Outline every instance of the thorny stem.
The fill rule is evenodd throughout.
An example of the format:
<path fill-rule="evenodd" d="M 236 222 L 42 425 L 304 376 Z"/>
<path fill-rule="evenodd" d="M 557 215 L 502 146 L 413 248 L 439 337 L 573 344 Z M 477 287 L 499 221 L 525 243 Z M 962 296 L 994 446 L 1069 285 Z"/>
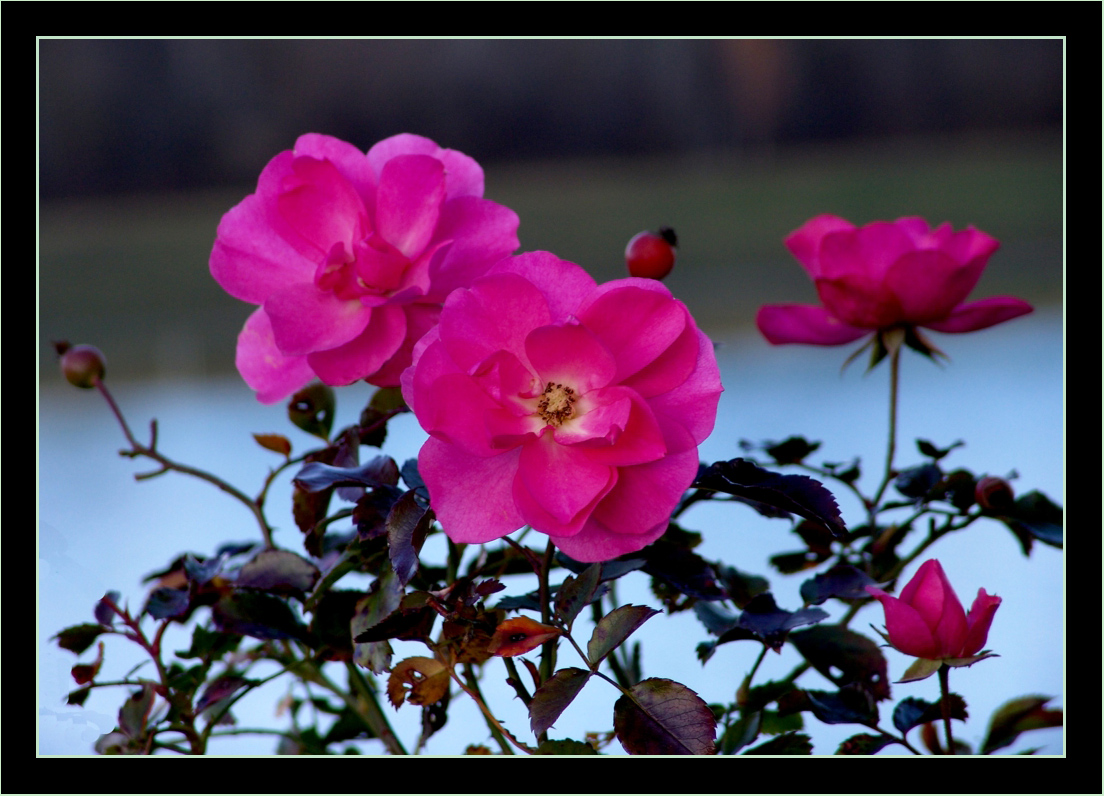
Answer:
<path fill-rule="evenodd" d="M 519 749 L 531 755 L 535 750 L 517 739 L 499 723 L 479 695 L 468 687 L 456 673 L 452 667 L 448 667 L 448 671 L 451 677 L 464 692 L 476 702 L 489 724 L 497 729 L 506 738 Z"/>
<path fill-rule="evenodd" d="M 498 744 L 504 755 L 513 755 L 513 751 L 506 738 L 502 733 L 500 727 L 497 723 L 489 720 L 487 713 L 484 713 L 484 717 L 487 721 L 487 725 L 492 735 Z M 464 663 L 464 679 L 477 697 L 480 702 L 485 703 L 476 675 L 470 663 Z"/>
<path fill-rule="evenodd" d="M 120 451 L 122 455 L 131 457 L 144 456 L 161 463 L 161 468 L 153 472 L 135 475 L 136 480 L 151 478 L 170 470 L 193 476 L 212 484 L 241 502 L 253 513 L 259 524 L 266 548 L 273 549 L 272 532 L 263 513 L 260 504 L 230 484 L 211 474 L 186 465 L 176 463 L 157 451 L 157 429 L 156 420 L 151 420 L 151 434 L 149 447 L 137 441 L 112 395 L 102 380 L 97 377 L 94 381 L 94 385 L 104 397 L 120 425 L 132 449 Z"/>

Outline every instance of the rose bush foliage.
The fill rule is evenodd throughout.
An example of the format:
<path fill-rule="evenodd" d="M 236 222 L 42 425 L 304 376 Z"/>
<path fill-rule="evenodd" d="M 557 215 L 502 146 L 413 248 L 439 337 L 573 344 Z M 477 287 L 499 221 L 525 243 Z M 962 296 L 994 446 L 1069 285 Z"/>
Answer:
<path fill-rule="evenodd" d="M 485 543 L 528 525 L 545 534 L 566 554 L 584 563 L 605 560 L 643 548 L 665 532 L 672 511 L 698 472 L 698 446 L 712 430 L 722 387 L 712 344 L 695 324 L 687 308 L 654 279 L 626 278 L 599 285 L 580 267 L 543 251 L 505 259 L 469 287 L 455 291 L 446 301 L 439 322 L 415 347 L 413 365 L 402 375 L 403 396 L 430 437 L 419 454 L 419 468 L 444 531 L 456 542 Z"/>
<path fill-rule="evenodd" d="M 362 379 L 379 386 L 396 386 L 415 343 L 437 320 L 442 302 L 451 290 L 469 283 L 518 247 L 516 213 L 483 198 L 484 172 L 472 158 L 420 136 L 402 134 L 380 141 L 366 153 L 336 138 L 311 133 L 300 137 L 292 150 L 280 153 L 262 170 L 256 190 L 222 218 L 210 260 L 210 272 L 227 293 L 258 306 L 239 335 L 236 359 L 238 370 L 263 403 L 281 400 L 317 377 L 329 385 L 343 385 Z"/>
<path fill-rule="evenodd" d="M 802 343 L 828 346 L 846 344 L 876 331 L 920 326 L 947 333 L 961 333 L 983 329 L 1031 312 L 1031 305 L 1014 297 L 995 297 L 964 303 L 999 244 L 997 240 L 971 227 L 957 233 L 946 223 L 932 230 L 922 217 L 905 217 L 893 222 L 875 222 L 859 228 L 839 216 L 823 215 L 813 218 L 786 238 L 785 244 L 814 281 L 822 305 L 782 304 L 762 306 L 757 315 L 757 326 L 772 344 Z"/>

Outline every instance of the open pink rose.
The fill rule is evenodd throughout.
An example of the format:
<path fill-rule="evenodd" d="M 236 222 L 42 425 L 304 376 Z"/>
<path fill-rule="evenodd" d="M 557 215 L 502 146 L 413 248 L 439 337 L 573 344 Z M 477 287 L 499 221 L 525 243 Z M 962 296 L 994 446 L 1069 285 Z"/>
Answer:
<path fill-rule="evenodd" d="M 410 359 L 414 343 L 435 324 L 445 297 L 456 287 L 466 285 L 518 247 L 516 213 L 483 198 L 483 169 L 471 158 L 419 136 L 404 134 L 383 140 L 364 153 L 342 140 L 311 133 L 297 139 L 294 149 L 280 153 L 262 170 L 256 191 L 222 217 L 210 261 L 211 274 L 230 295 L 257 305 L 239 337 L 236 361 L 240 373 L 264 404 L 281 400 L 316 377 L 330 385 L 344 385 L 363 379 L 380 386 L 395 386 Z"/>
<path fill-rule="evenodd" d="M 964 304 L 999 242 L 972 227 L 957 233 L 946 223 L 932 230 L 924 219 L 914 216 L 891 222 L 875 222 L 859 228 L 839 216 L 820 215 L 789 235 L 784 242 L 815 282 L 822 305 L 766 305 L 759 309 L 756 321 L 761 332 L 772 344 L 799 343 L 821 345 L 844 345 L 874 331 L 921 326 L 941 332 L 956 333 L 980 330 L 1033 311 L 1025 301 L 1010 297 L 996 297 Z"/>
<path fill-rule="evenodd" d="M 697 328 L 687 309 L 658 281 L 640 278 L 619 279 L 600 286 L 580 267 L 543 251 L 505 259 L 466 289 L 457 290 L 445 302 L 440 321 L 415 347 L 413 364 L 402 376 L 403 395 L 429 436 L 417 460 L 437 516 L 449 537 L 459 543 L 483 543 L 502 537 L 527 524 L 544 533 L 567 555 L 584 562 L 602 561 L 643 548 L 665 532 L 672 510 L 698 473 L 697 445 L 712 431 L 722 388 L 712 344 Z"/>
<path fill-rule="evenodd" d="M 964 611 L 939 562 L 932 558 L 922 564 L 917 573 L 901 592 L 899 597 L 894 597 L 875 587 L 867 586 L 865 590 L 881 602 L 885 612 L 886 630 L 890 644 L 904 654 L 934 660 L 965 658 L 975 655 L 985 644 L 990 626 L 1002 599 L 980 588 L 968 616 Z"/>

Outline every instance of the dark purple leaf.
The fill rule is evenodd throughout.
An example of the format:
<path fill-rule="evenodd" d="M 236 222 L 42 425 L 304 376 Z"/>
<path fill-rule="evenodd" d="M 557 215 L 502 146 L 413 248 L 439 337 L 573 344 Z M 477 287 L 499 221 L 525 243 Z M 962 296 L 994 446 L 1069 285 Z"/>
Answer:
<path fill-rule="evenodd" d="M 300 596 L 310 591 L 320 575 L 318 568 L 311 562 L 294 553 L 284 550 L 269 549 L 260 551 L 253 559 L 243 565 L 235 582 L 238 587 L 250 588 L 282 595 Z"/>
<path fill-rule="evenodd" d="M 705 471 L 692 486 L 707 489 L 755 501 L 802 517 L 821 524 L 837 537 L 844 537 L 847 531 L 834 497 L 821 483 L 809 477 L 800 475 L 782 475 L 768 471 L 741 457 L 728 461 L 716 462 Z"/>
<path fill-rule="evenodd" d="M 566 626 L 570 629 L 574 620 L 582 609 L 593 600 L 598 585 L 602 564 L 593 564 L 577 576 L 568 576 L 556 592 L 555 609 L 557 614 Z"/>
<path fill-rule="evenodd" d="M 875 702 L 866 692 L 859 688 L 844 687 L 835 693 L 823 691 L 809 690 L 804 691 L 812 713 L 821 721 L 827 724 L 857 723 L 871 726 L 877 722 L 878 716 Z"/>
<path fill-rule="evenodd" d="M 901 471 L 894 481 L 894 486 L 899 492 L 907 497 L 915 499 L 922 499 L 929 496 L 935 486 L 941 482 L 943 474 L 939 466 L 933 463 L 929 463 Z"/>
<path fill-rule="evenodd" d="M 851 565 L 840 564 L 821 574 L 816 575 L 813 579 L 805 581 L 801 586 L 800 593 L 806 604 L 818 605 L 833 597 L 846 601 L 863 600 L 870 598 L 863 588 L 868 585 L 878 585 L 875 580 Z"/>
<path fill-rule="evenodd" d="M 768 592 L 757 596 L 745 607 L 738 620 L 737 629 L 752 633 L 765 644 L 775 650 L 780 649 L 789 631 L 796 627 L 821 621 L 829 616 L 826 611 L 816 608 L 804 608 L 794 612 L 790 612 L 779 608 L 771 594 Z M 727 631 L 717 642 L 723 643 L 729 640 Z"/>
<path fill-rule="evenodd" d="M 529 706 L 532 733 L 538 736 L 549 729 L 573 700 L 591 676 L 591 672 L 577 668 L 566 668 L 558 671 L 537 689 Z"/>
<path fill-rule="evenodd" d="M 365 487 L 396 486 L 399 475 L 397 467 L 392 457 L 380 455 L 361 466 L 353 467 L 340 467 L 319 462 L 312 462 L 306 465 L 298 472 L 293 480 L 296 485 L 310 492 L 315 492 L 335 486 L 360 486 Z"/>
<path fill-rule="evenodd" d="M 716 720 L 710 708 L 695 692 L 683 685 L 667 679 L 649 677 L 631 688 L 632 697 L 622 695 L 614 706 L 614 731 L 628 754 L 640 755 L 665 754 L 678 755 L 715 753 Z"/>
<path fill-rule="evenodd" d="M 922 724 L 941 719 L 941 710 L 938 703 L 930 703 L 912 696 L 900 701 L 893 711 L 892 720 L 895 727 L 903 735 L 907 734 L 910 730 Z"/>
<path fill-rule="evenodd" d="M 264 640 L 275 639 L 306 639 L 306 630 L 288 604 L 280 599 L 265 593 L 246 590 L 238 590 L 223 595 L 212 608 L 212 619 L 219 630 Z"/>
<path fill-rule="evenodd" d="M 121 596 L 119 591 L 109 591 L 97 603 L 94 609 L 94 618 L 102 625 L 111 627 L 116 617 L 115 609 L 107 603 L 110 603 L 117 607 Z"/>
<path fill-rule="evenodd" d="M 166 587 L 162 587 L 151 592 L 144 610 L 156 619 L 162 619 L 180 617 L 186 615 L 190 608 L 190 594 L 188 589 L 178 589 Z"/>
<path fill-rule="evenodd" d="M 804 458 L 819 448 L 822 443 L 816 442 L 810 442 L 799 436 L 793 436 L 780 443 L 765 443 L 763 450 L 774 459 L 778 465 L 800 464 Z"/>
<path fill-rule="evenodd" d="M 412 490 L 405 493 L 396 501 L 389 514 L 385 524 L 387 532 L 390 562 L 401 584 L 404 587 L 416 573 L 419 565 L 418 555 L 434 518 L 432 511 L 425 508 L 416 500 L 415 494 Z"/>
<path fill-rule="evenodd" d="M 814 668 L 834 684 L 841 687 L 854 683 L 878 700 L 889 699 L 890 691 L 886 660 L 879 647 L 874 641 L 850 629 L 836 625 L 822 625 L 791 633 L 788 639 Z"/>
<path fill-rule="evenodd" d="M 605 616 L 597 623 L 587 648 L 587 655 L 592 666 L 597 666 L 612 650 L 618 646 L 646 621 L 660 611 L 644 606 L 626 605 L 615 609 Z"/>
<path fill-rule="evenodd" d="M 187 579 L 199 585 L 203 585 L 209 582 L 220 573 L 225 559 L 222 555 L 204 559 L 199 558 L 189 553 L 184 558 L 184 571 Z"/>
<path fill-rule="evenodd" d="M 241 676 L 227 675 L 218 678 L 209 684 L 205 689 L 195 705 L 195 712 L 198 713 L 220 701 L 229 697 L 251 682 Z"/>
<path fill-rule="evenodd" d="M 916 443 L 919 450 L 924 456 L 927 456 L 937 461 L 946 456 L 954 449 L 965 445 L 964 441 L 956 441 L 946 448 L 939 448 L 929 441 L 917 438 Z"/>

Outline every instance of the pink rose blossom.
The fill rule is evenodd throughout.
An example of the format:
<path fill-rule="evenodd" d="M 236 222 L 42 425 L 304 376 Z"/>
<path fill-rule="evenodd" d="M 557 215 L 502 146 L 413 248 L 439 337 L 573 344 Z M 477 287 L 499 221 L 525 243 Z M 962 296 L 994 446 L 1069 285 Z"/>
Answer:
<path fill-rule="evenodd" d="M 1013 297 L 996 297 L 964 304 L 999 242 L 972 227 L 957 233 L 946 223 L 931 231 L 926 220 L 914 216 L 891 222 L 875 222 L 860 228 L 837 216 L 824 215 L 814 218 L 786 238 L 786 245 L 814 280 L 822 305 L 764 305 L 756 315 L 760 331 L 772 344 L 799 343 L 830 346 L 846 344 L 874 331 L 921 326 L 951 334 L 983 329 L 1033 311 L 1031 305 Z"/>
<path fill-rule="evenodd" d="M 939 562 L 933 558 L 925 562 L 896 598 L 875 587 L 867 586 L 865 590 L 881 602 L 885 611 L 886 631 L 891 645 L 904 654 L 934 660 L 964 658 L 976 655 L 985 644 L 990 626 L 1002 599 L 980 588 L 968 616 L 964 611 Z"/>
<path fill-rule="evenodd" d="M 528 525 L 545 534 L 567 555 L 584 562 L 602 561 L 642 549 L 665 532 L 672 511 L 697 474 L 697 446 L 712 430 L 722 387 L 712 344 L 697 328 L 687 308 L 656 280 L 629 277 L 598 286 L 582 268 L 542 251 L 505 259 L 469 288 L 455 291 L 445 302 L 440 321 L 415 347 L 413 364 L 402 376 L 403 396 L 430 437 L 417 460 L 438 519 L 451 539 L 464 543 L 486 543 Z"/>
<path fill-rule="evenodd" d="M 511 210 L 482 198 L 484 183 L 482 168 L 470 157 L 407 133 L 380 141 L 365 154 L 349 144 L 328 136 L 308 133 L 297 140 L 294 149 L 280 153 L 264 168 L 255 191 L 222 218 L 210 260 L 211 274 L 231 296 L 259 305 L 239 336 L 236 360 L 240 373 L 264 404 L 282 399 L 317 377 L 329 385 L 343 385 L 362 379 L 379 386 L 395 386 L 409 362 L 414 343 L 436 323 L 442 302 L 452 289 L 468 284 L 517 248 L 518 217 Z"/>

